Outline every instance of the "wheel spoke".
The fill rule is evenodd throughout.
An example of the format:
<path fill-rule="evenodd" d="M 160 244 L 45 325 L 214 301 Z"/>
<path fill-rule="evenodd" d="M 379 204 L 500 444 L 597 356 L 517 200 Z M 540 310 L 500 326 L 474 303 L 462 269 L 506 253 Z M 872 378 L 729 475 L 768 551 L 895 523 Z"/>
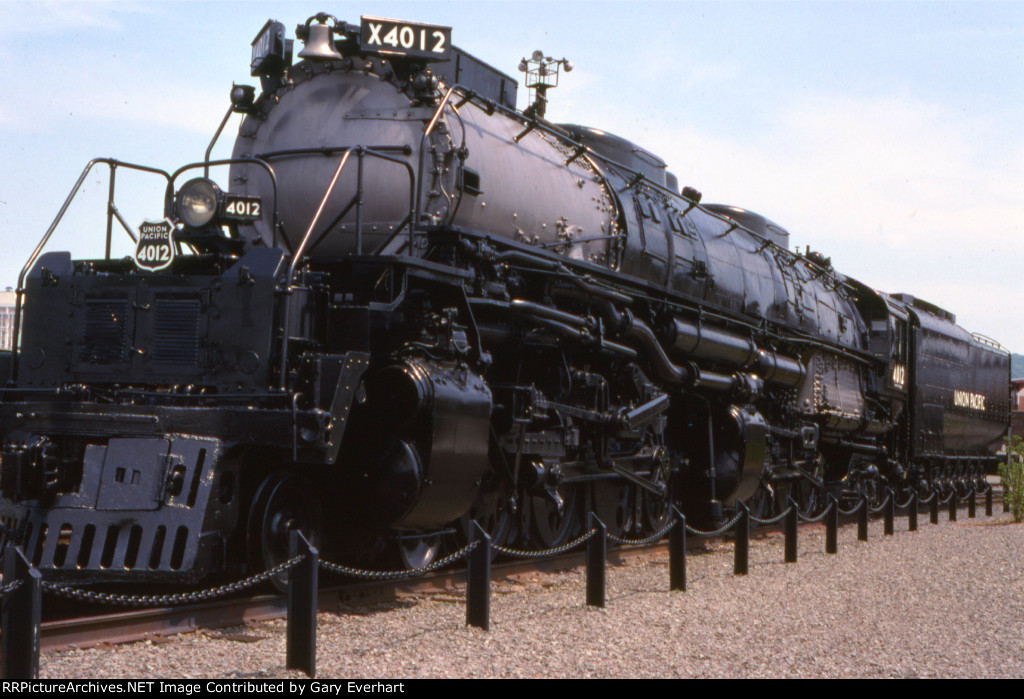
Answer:
<path fill-rule="evenodd" d="M 531 531 L 532 537 L 538 548 L 554 548 L 567 542 L 576 532 L 578 523 L 577 506 L 579 500 L 578 489 L 569 487 L 558 490 L 563 499 L 561 511 L 549 497 L 533 496 L 529 497 L 530 509 Z"/>

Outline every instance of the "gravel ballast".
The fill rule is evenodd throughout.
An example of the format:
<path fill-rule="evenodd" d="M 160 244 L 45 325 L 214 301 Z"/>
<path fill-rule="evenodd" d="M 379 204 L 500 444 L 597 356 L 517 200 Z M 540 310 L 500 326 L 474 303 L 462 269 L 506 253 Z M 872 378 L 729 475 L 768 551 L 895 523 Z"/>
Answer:
<path fill-rule="evenodd" d="M 895 536 L 883 536 L 882 522 L 871 522 L 869 542 L 857 542 L 855 525 L 840 529 L 838 556 L 824 554 L 824 530 L 801 531 L 799 563 L 784 565 L 781 536 L 771 536 L 751 542 L 750 575 L 734 577 L 732 545 L 723 543 L 688 559 L 688 592 L 668 592 L 668 555 L 658 555 L 607 569 L 607 607 L 586 608 L 584 570 L 533 574 L 492 583 L 490 631 L 466 627 L 463 590 L 443 591 L 391 602 L 321 612 L 318 617 L 317 676 L 348 679 L 479 678 L 730 677 L 1024 677 L 1024 525 L 1014 525 L 1004 516 L 929 525 L 925 515 L 918 532 L 907 532 L 905 519 L 898 520 Z M 40 678 L 305 678 L 302 673 L 285 670 L 285 621 L 281 620 L 111 647 L 43 652 Z"/>

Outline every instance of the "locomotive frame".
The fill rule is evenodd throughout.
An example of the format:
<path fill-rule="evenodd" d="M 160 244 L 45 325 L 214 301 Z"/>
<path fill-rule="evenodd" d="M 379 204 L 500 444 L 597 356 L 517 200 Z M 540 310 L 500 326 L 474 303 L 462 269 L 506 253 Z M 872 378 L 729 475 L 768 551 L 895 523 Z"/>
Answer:
<path fill-rule="evenodd" d="M 540 107 L 516 112 L 514 80 L 453 46 L 443 56 L 366 44 L 383 30 L 352 26 L 320 12 L 299 26 L 303 61 L 293 64 L 283 25 L 269 20 L 253 44 L 253 71 L 263 91 L 236 85 L 216 139 L 232 113 L 245 115 L 231 159 L 191 163 L 173 173 L 107 159 L 91 161 L 18 279 L 17 351 L 0 355 L 0 370 L 11 378 L 0 393 L 0 509 L 5 537 L 21 542 L 46 577 L 71 580 L 195 582 L 211 574 L 269 568 L 284 559 L 288 531 L 300 527 L 335 559 L 422 567 L 473 517 L 500 543 L 547 549 L 568 539 L 592 510 L 618 535 L 658 531 L 676 504 L 696 521 L 717 522 L 742 501 L 764 518 L 794 499 L 810 514 L 828 497 L 878 499 L 882 490 L 964 487 L 992 469 L 1009 418 L 1009 355 L 997 343 L 957 327 L 953 314 L 912 296 L 884 294 L 836 271 L 822 254 L 790 252 L 786 230 L 750 210 L 702 203 L 699 191 L 679 187 L 658 156 L 598 129 L 547 122 Z M 134 260 L 110 258 L 110 240 L 116 213 L 112 178 L 117 168 L 137 168 L 165 179 L 167 234 L 153 223 Z M 97 164 L 111 171 L 106 258 L 86 261 L 43 249 L 87 174 Z M 394 21 L 387 27 L 413 35 L 445 29 Z M 217 166 L 229 166 L 231 186 L 224 191 L 207 176 Z"/>

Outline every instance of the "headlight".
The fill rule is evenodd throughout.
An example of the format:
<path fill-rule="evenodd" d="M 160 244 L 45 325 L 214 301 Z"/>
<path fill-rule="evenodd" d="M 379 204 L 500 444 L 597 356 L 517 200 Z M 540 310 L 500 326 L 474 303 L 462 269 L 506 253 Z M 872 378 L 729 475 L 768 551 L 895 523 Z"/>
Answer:
<path fill-rule="evenodd" d="M 204 178 L 196 178 L 184 184 L 177 193 L 177 212 L 180 219 L 188 228 L 201 228 L 206 226 L 216 217 L 221 194 L 219 187 L 213 182 Z"/>

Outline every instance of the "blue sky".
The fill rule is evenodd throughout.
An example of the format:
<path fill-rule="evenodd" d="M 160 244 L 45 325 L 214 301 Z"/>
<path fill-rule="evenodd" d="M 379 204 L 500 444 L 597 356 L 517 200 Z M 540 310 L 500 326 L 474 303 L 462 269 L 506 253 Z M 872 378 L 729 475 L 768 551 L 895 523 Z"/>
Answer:
<path fill-rule="evenodd" d="M 107 156 L 171 169 L 201 157 L 226 108 L 231 83 L 255 83 L 248 73 L 250 42 L 268 17 L 283 21 L 292 36 L 295 25 L 320 9 L 355 23 L 361 14 L 402 18 L 452 26 L 454 43 L 515 76 L 518 59 L 536 49 L 574 61 L 576 68 L 552 95 L 550 119 L 592 125 L 627 137 L 662 156 L 683 183 L 701 189 L 706 201 L 734 204 L 758 211 L 791 230 L 791 244 L 829 254 L 838 269 L 882 290 L 915 294 L 954 312 L 963 326 L 995 338 L 1014 351 L 1024 352 L 1024 285 L 1017 280 L 1024 254 L 1024 2 L 548 2 L 265 3 L 253 2 L 0 2 L 0 163 L 0 288 L 15 284 L 19 270 L 89 158 Z M 94 173 L 51 247 L 91 254 L 102 250 L 106 176 Z M 161 191 L 154 180 L 120 174 L 118 204 L 131 224 L 159 216 Z M 220 143 L 220 154 L 229 152 L 234 121 Z"/>

